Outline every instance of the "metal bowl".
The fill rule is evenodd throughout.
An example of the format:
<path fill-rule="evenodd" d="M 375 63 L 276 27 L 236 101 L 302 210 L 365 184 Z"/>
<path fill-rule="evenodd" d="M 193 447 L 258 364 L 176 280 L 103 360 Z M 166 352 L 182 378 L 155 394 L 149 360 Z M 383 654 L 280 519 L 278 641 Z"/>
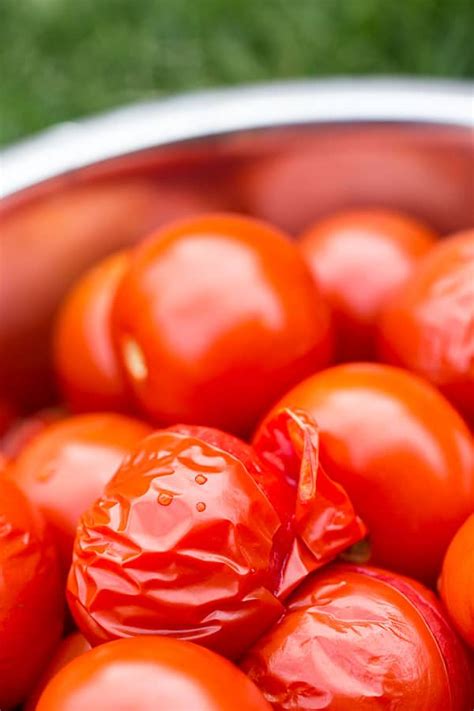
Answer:
<path fill-rule="evenodd" d="M 4 197 L 1 208 L 0 389 L 33 408 L 49 400 L 54 395 L 50 364 L 50 330 L 56 307 L 72 281 L 93 262 L 111 251 L 126 247 L 163 222 L 195 212 L 236 209 L 271 221 L 294 234 L 312 221 L 335 209 L 363 205 L 391 207 L 404 210 L 430 223 L 444 234 L 473 224 L 474 178 L 473 87 L 472 83 L 393 80 L 335 80 L 329 81 L 283 83 L 207 92 L 129 107 L 92 119 L 62 125 L 3 151 L 1 185 Z"/>

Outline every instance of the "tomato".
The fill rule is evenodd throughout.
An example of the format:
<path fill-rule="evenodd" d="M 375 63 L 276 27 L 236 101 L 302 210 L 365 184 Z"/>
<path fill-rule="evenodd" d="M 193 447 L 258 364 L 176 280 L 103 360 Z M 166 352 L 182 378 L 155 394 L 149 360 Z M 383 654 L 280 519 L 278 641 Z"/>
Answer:
<path fill-rule="evenodd" d="M 292 412 L 282 412 L 270 423 L 259 444 L 259 452 L 232 436 L 209 428 L 180 426 L 157 432 L 140 443 L 106 487 L 103 495 L 84 515 L 78 528 L 68 586 L 68 600 L 73 616 L 84 635 L 94 645 L 116 638 L 160 633 L 196 642 L 235 659 L 284 611 L 281 600 L 306 575 L 361 538 L 365 532 L 343 490 L 328 479 L 319 466 L 315 425 Z M 285 461 L 289 462 L 285 473 L 281 470 Z"/>
<path fill-rule="evenodd" d="M 112 342 L 110 319 L 111 308 L 118 284 L 126 269 L 129 259 L 127 252 L 119 252 L 96 264 L 93 268 L 80 278 L 62 305 L 56 325 L 54 348 L 54 357 L 57 376 L 64 396 L 71 409 L 77 412 L 95 410 L 127 410 L 128 398 Z"/>
<path fill-rule="evenodd" d="M 329 313 L 296 246 L 275 228 L 253 219 L 235 215 L 213 214 L 178 222 L 160 230 L 134 252 L 129 269 L 118 288 L 112 314 L 114 337 L 127 378 L 141 407 L 157 424 L 168 425 L 181 421 L 218 427 L 239 434 L 248 433 L 264 410 L 294 382 L 330 363 L 332 338 Z"/>
<path fill-rule="evenodd" d="M 37 436 L 23 449 L 10 470 L 10 475 L 35 506 L 42 510 L 48 523 L 53 531 L 59 547 L 64 568 L 69 569 L 73 542 L 80 516 L 102 492 L 103 488 L 116 471 L 124 458 L 141 439 L 152 431 L 145 423 L 118 414 L 94 413 L 70 417 L 51 425 Z"/>
<path fill-rule="evenodd" d="M 416 220 L 400 213 L 379 209 L 368 209 L 340 212 L 318 222 L 304 232 L 300 240 L 301 248 L 323 295 L 332 308 L 335 319 L 337 342 L 337 355 L 339 360 L 362 360 L 373 359 L 375 352 L 375 326 L 380 310 L 412 272 L 419 259 L 431 248 L 436 236 L 431 230 Z"/>
<path fill-rule="evenodd" d="M 463 420 L 439 392 L 420 378 L 399 369 L 377 364 L 348 364 L 334 367 L 308 378 L 283 397 L 276 409 L 285 406 L 307 410 L 319 424 L 321 462 L 328 475 L 343 486 L 369 530 L 372 548 L 371 562 L 397 570 L 433 584 L 439 573 L 444 553 L 455 531 L 474 508 L 474 459 L 472 438 Z"/>
<path fill-rule="evenodd" d="M 87 709 L 99 709 L 103 711 L 117 711 L 122 708 L 137 711 L 266 711 L 271 711 L 271 707 L 255 686 L 240 670 L 225 659 L 210 651 L 191 643 L 162 637 L 151 636 L 146 638 L 134 638 L 114 641 L 96 648 L 77 658 L 57 674 L 44 691 L 37 706 L 37 711 L 83 711 Z"/>
<path fill-rule="evenodd" d="M 452 620 L 463 638 L 474 648 L 474 514 L 471 515 L 456 533 L 448 548 L 443 565 L 440 583 L 440 592 Z"/>
<path fill-rule="evenodd" d="M 54 423 L 59 421 L 65 417 L 64 411 L 59 408 L 47 408 L 37 412 L 33 415 L 29 417 L 20 419 L 14 422 L 0 439 L 0 452 L 9 460 L 15 459 L 26 445 L 30 442 L 41 432 Z"/>
<path fill-rule="evenodd" d="M 41 514 L 32 508 L 24 496 L 15 485 L 4 476 L 0 476 L 0 708 L 9 709 L 24 700 L 60 638 L 64 614 L 64 591 L 56 551 L 52 542 L 48 537 Z"/>
<path fill-rule="evenodd" d="M 392 711 L 467 711 L 470 690 L 468 662 L 460 643 L 448 623 L 435 596 L 420 584 L 398 575 L 367 567 L 336 565 L 321 571 L 309 580 L 291 599 L 285 617 L 256 644 L 243 661 L 242 667 L 277 711 L 325 709 L 339 711 L 378 711 L 383 708 Z"/>
<path fill-rule="evenodd" d="M 40 696 L 50 680 L 65 666 L 72 660 L 90 650 L 90 645 L 80 632 L 75 632 L 70 634 L 60 642 L 51 659 L 42 674 L 33 691 L 28 698 L 27 703 L 23 705 L 23 711 L 35 711 Z"/>
<path fill-rule="evenodd" d="M 379 353 L 382 360 L 415 371 L 436 385 L 474 427 L 474 229 L 444 240 L 425 257 L 394 300 L 387 305 L 381 317 L 379 339 Z"/>

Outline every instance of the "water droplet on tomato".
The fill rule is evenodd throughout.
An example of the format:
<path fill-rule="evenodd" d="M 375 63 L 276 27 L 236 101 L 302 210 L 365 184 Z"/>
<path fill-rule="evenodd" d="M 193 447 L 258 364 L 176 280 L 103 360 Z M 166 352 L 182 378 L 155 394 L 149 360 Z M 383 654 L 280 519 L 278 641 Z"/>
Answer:
<path fill-rule="evenodd" d="M 196 508 L 198 512 L 202 512 L 205 511 L 206 507 L 206 504 L 203 502 L 199 502 L 196 504 Z"/>

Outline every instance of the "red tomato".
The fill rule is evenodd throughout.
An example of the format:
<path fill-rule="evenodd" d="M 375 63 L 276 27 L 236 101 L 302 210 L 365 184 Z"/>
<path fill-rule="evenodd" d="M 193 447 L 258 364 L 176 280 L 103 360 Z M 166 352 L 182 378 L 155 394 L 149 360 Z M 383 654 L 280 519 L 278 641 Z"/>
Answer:
<path fill-rule="evenodd" d="M 0 479 L 0 708 L 7 709 L 23 702 L 59 640 L 62 629 L 64 613 L 64 593 L 56 551 L 52 542 L 46 535 L 44 523 L 40 513 L 32 508 L 25 497 L 11 481 L 3 475 Z"/>
<path fill-rule="evenodd" d="M 336 565 L 319 572 L 300 588 L 290 602 L 285 616 L 256 644 L 243 661 L 243 668 L 271 703 L 275 711 L 325 709 L 333 711 L 371 711 L 468 711 L 470 692 L 468 662 L 460 643 L 448 623 L 435 596 L 427 589 L 410 579 L 373 568 Z"/>
<path fill-rule="evenodd" d="M 25 418 L 15 421 L 0 439 L 0 451 L 8 461 L 16 458 L 25 446 L 31 442 L 36 436 L 52 424 L 61 420 L 65 417 L 65 412 L 58 408 L 47 408 L 36 413 L 30 417 Z"/>
<path fill-rule="evenodd" d="M 145 423 L 117 414 L 98 413 L 71 417 L 51 425 L 36 437 L 23 449 L 10 471 L 10 475 L 35 506 L 42 510 L 56 537 L 65 569 L 70 567 L 72 545 L 80 516 L 98 497 L 125 457 L 141 439 L 150 433 L 151 429 Z"/>
<path fill-rule="evenodd" d="M 330 477 L 341 484 L 350 496 L 356 510 L 368 526 L 372 547 L 372 562 L 388 567 L 432 583 L 438 576 L 445 551 L 455 531 L 474 508 L 474 459 L 472 438 L 464 422 L 438 391 L 414 375 L 392 367 L 374 364 L 349 364 L 332 368 L 308 378 L 287 394 L 275 408 L 283 406 L 305 409 L 313 416 L 320 428 L 321 463 Z"/>
<path fill-rule="evenodd" d="M 90 645 L 80 632 L 75 632 L 62 639 L 55 652 L 42 674 L 32 693 L 29 697 L 27 703 L 23 705 L 23 711 L 35 711 L 37 706 L 38 701 L 43 691 L 46 687 L 49 681 L 65 666 L 72 660 L 90 650 Z"/>
<path fill-rule="evenodd" d="M 444 560 L 440 585 L 440 593 L 451 617 L 458 630 L 466 641 L 474 648 L 474 514 L 472 514 L 460 528 L 451 542 Z"/>
<path fill-rule="evenodd" d="M 78 530 L 68 585 L 68 601 L 78 626 L 93 645 L 118 637 L 159 633 L 198 642 L 230 657 L 238 657 L 283 611 L 281 600 L 308 572 L 325 563 L 365 534 L 343 490 L 328 479 L 318 465 L 315 425 L 289 412 L 282 412 L 270 424 L 259 450 L 268 460 L 265 464 L 251 447 L 233 436 L 210 429 L 179 426 L 158 432 L 144 440 L 111 480 L 103 495 L 83 517 Z M 287 480 L 281 474 L 284 458 L 277 447 L 282 448 L 288 461 Z"/>
<path fill-rule="evenodd" d="M 271 711 L 271 707 L 255 686 L 240 670 L 225 659 L 210 651 L 191 643 L 162 637 L 152 636 L 119 640 L 102 645 L 78 657 L 55 676 L 43 693 L 36 711 L 81 711 L 96 709 L 102 711 L 116 711 L 128 709 L 135 711 L 235 711 Z"/>
<path fill-rule="evenodd" d="M 361 360 L 372 359 L 375 353 L 375 324 L 381 308 L 413 271 L 418 261 L 431 247 L 436 237 L 435 233 L 416 220 L 400 213 L 379 209 L 367 209 L 341 212 L 319 221 L 303 233 L 300 243 L 303 252 L 323 295 L 332 308 L 335 319 L 338 360 Z"/>
<path fill-rule="evenodd" d="M 329 313 L 296 246 L 275 228 L 247 217 L 222 214 L 213 214 L 175 223 L 157 232 L 134 252 L 130 267 L 119 287 L 113 310 L 112 321 L 117 347 L 128 379 L 141 406 L 159 425 L 182 421 L 214 426 L 238 433 L 248 433 L 262 412 L 291 384 L 329 363 L 332 349 Z"/>
<path fill-rule="evenodd" d="M 95 410 L 127 410 L 128 399 L 112 341 L 110 318 L 112 303 L 119 283 L 128 265 L 129 257 L 127 252 L 119 252 L 102 261 L 81 277 L 63 303 L 56 325 L 54 348 L 54 357 L 57 376 L 64 396 L 71 409 L 77 412 Z"/>
<path fill-rule="evenodd" d="M 417 372 L 438 387 L 469 421 L 474 427 L 474 229 L 443 241 L 424 259 L 393 301 L 388 304 L 381 317 L 379 340 L 379 352 L 381 359 Z"/>

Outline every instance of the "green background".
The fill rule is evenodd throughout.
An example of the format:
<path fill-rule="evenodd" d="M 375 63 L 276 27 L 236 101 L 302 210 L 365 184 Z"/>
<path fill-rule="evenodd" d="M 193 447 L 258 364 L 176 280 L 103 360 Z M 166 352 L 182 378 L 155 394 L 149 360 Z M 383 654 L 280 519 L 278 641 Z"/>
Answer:
<path fill-rule="evenodd" d="M 466 77 L 474 75 L 473 39 L 474 3 L 470 0 L 0 0 L 0 143 L 10 142 L 47 125 L 121 104 L 186 89 L 290 77 L 374 74 L 402 74 L 447 77 Z"/>

